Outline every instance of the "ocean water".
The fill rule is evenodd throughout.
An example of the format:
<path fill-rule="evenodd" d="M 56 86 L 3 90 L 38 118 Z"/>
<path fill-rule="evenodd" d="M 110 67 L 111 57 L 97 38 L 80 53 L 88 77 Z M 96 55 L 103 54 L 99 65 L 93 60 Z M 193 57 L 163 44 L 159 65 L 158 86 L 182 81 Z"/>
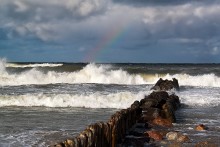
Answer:
<path fill-rule="evenodd" d="M 174 128 L 177 130 L 183 130 L 191 139 L 192 144 L 201 140 L 208 140 L 219 144 L 220 130 L 220 64 L 124 64 L 98 64 L 92 63 L 88 64 L 78 63 L 8 63 L 2 59 L 0 61 L 0 147 L 46 146 L 76 135 L 85 129 L 87 125 L 100 121 L 107 121 L 113 113 L 120 109 L 127 108 L 136 100 L 140 100 L 145 96 L 152 92 L 150 89 L 156 82 L 159 78 L 167 79 L 178 78 L 181 91 L 170 91 L 180 97 L 182 108 L 177 111 L 177 122 Z M 195 125 L 203 123 L 209 127 L 209 131 L 196 132 L 194 129 Z"/>

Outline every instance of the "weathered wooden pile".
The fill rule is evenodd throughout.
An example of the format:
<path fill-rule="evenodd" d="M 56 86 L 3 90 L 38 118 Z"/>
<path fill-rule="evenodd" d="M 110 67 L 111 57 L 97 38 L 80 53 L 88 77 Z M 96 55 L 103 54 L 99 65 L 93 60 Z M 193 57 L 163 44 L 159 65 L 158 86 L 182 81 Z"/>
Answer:
<path fill-rule="evenodd" d="M 168 133 L 166 128 L 172 127 L 172 123 L 176 121 L 175 115 L 175 111 L 180 107 L 179 97 L 174 94 L 169 95 L 165 90 L 169 90 L 174 88 L 177 89 L 179 88 L 178 82 L 175 78 L 173 81 L 175 82 L 160 79 L 157 85 L 155 85 L 157 91 L 152 92 L 152 93 L 144 98 L 140 101 L 135 101 L 129 108 L 121 110 L 112 115 L 108 122 L 100 122 L 90 125 L 82 132 L 77 136 L 52 146 L 57 147 L 115 147 L 117 146 L 122 147 L 131 146 L 135 147 L 139 147 L 143 146 L 147 144 L 151 144 L 156 140 L 160 140 L 164 135 L 160 132 L 164 132 Z M 152 128 L 152 125 L 162 129 L 159 133 Z"/>

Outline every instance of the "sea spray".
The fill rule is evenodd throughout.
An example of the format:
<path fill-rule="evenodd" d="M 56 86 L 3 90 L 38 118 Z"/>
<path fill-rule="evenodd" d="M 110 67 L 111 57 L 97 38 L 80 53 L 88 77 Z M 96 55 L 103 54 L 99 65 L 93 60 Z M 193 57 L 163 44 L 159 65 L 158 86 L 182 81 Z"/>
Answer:
<path fill-rule="evenodd" d="M 129 92 L 123 92 L 107 94 L 104 94 L 97 92 L 94 93 L 89 95 L 69 94 L 42 94 L 44 93 L 32 94 L 19 95 L 17 96 L 9 95 L 1 96 L 0 99 L 0 107 L 9 106 L 24 106 L 29 107 L 34 106 L 55 107 L 74 107 L 95 108 L 114 108 L 121 109 L 126 108 L 133 103 L 134 100 L 139 100 L 145 96 L 146 92 L 133 93 Z"/>
<path fill-rule="evenodd" d="M 212 87 L 220 87 L 220 77 L 219 77 L 212 73 L 208 74 L 198 75 L 180 74 L 174 74 L 172 75 L 168 73 L 169 74 L 147 74 L 143 75 L 142 73 L 142 76 L 146 82 L 148 84 L 152 84 L 156 82 L 159 78 L 172 80 L 172 78 L 174 78 L 178 79 L 180 85 L 185 86 L 189 86 Z"/>
<path fill-rule="evenodd" d="M 41 84 L 62 83 L 92 83 L 113 84 L 126 84 L 131 85 L 140 84 L 144 84 L 146 83 L 143 78 L 139 75 L 132 75 L 127 72 L 120 69 L 118 70 L 112 70 L 107 66 L 103 65 L 89 64 L 82 69 L 82 70 L 71 72 L 60 72 L 52 71 L 44 72 L 37 68 L 33 68 L 23 72 L 19 73 L 11 73 L 9 74 L 5 68 L 4 64 L 2 64 L 1 71 L 0 79 L 1 81 L 0 85 L 18 85 L 37 84 Z"/>
<path fill-rule="evenodd" d="M 6 66 L 4 67 L 18 68 L 27 68 L 42 67 L 58 67 L 64 65 L 61 63 L 58 64 L 54 63 L 40 63 L 30 64 L 32 63 L 28 64 L 18 64 L 12 63 L 8 63 L 4 65 Z"/>
<path fill-rule="evenodd" d="M 97 64 L 91 63 L 85 66 L 80 69 L 72 71 L 66 71 L 61 69 L 64 68 L 64 64 L 54 63 L 17 64 L 15 63 L 7 63 L 5 59 L 0 59 L 0 85 L 4 86 L 5 85 L 17 85 L 40 84 L 46 84 L 67 83 L 71 84 L 82 83 L 114 84 L 136 85 L 145 84 L 153 84 L 160 78 L 166 79 L 170 79 L 175 78 L 179 80 L 179 84 L 183 86 L 216 87 L 220 87 L 220 78 L 217 73 L 213 73 L 193 74 L 193 75 L 185 73 L 172 73 L 174 74 L 159 72 L 161 73 L 148 73 L 152 71 L 145 70 L 145 73 L 141 72 L 142 73 L 137 72 L 132 74 L 127 71 L 126 68 L 117 68 L 113 65 L 107 64 Z M 58 66 L 60 70 L 58 71 L 51 70 L 51 68 L 57 68 Z M 147 69 L 149 65 L 146 64 L 142 67 Z M 7 70 L 8 68 L 13 69 L 13 72 L 10 72 Z M 216 71 L 216 67 L 213 68 L 213 72 Z"/>

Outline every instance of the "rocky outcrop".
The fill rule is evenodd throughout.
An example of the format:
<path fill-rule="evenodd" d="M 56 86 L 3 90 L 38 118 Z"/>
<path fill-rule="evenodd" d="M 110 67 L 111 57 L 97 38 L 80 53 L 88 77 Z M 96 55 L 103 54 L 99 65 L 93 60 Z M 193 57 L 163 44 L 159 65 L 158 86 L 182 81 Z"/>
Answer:
<path fill-rule="evenodd" d="M 179 90 L 179 86 L 178 81 L 177 79 L 173 78 L 171 82 L 171 80 L 166 80 L 168 79 L 164 80 L 161 78 L 160 78 L 155 85 L 151 88 L 152 90 L 161 91 L 161 90 L 164 91 L 168 91 L 172 89 L 174 89 Z"/>

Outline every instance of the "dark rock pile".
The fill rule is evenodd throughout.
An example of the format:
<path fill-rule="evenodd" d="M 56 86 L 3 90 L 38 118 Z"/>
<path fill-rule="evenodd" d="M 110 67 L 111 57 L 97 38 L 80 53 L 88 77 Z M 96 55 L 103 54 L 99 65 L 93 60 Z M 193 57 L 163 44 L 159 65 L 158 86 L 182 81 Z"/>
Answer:
<path fill-rule="evenodd" d="M 172 89 L 174 89 L 179 90 L 179 86 L 178 81 L 177 79 L 173 78 L 171 82 L 171 80 L 166 80 L 168 79 L 164 80 L 161 78 L 160 78 L 155 85 L 151 88 L 152 90 L 161 91 L 168 91 Z"/>
<path fill-rule="evenodd" d="M 176 122 L 175 112 L 180 106 L 180 104 L 179 97 L 173 94 L 169 95 L 167 92 L 163 91 L 155 91 L 157 92 L 153 92 L 140 101 L 140 107 L 142 111 L 141 116 L 137 121 L 136 125 L 131 128 L 128 132 L 122 144 L 123 147 L 131 146 L 134 147 L 142 147 L 146 145 L 150 145 L 151 146 L 155 145 L 155 141 L 159 141 L 163 140 L 168 132 L 169 128 L 173 127 L 172 123 Z M 179 135 L 178 139 L 183 138 L 183 136 Z"/>

